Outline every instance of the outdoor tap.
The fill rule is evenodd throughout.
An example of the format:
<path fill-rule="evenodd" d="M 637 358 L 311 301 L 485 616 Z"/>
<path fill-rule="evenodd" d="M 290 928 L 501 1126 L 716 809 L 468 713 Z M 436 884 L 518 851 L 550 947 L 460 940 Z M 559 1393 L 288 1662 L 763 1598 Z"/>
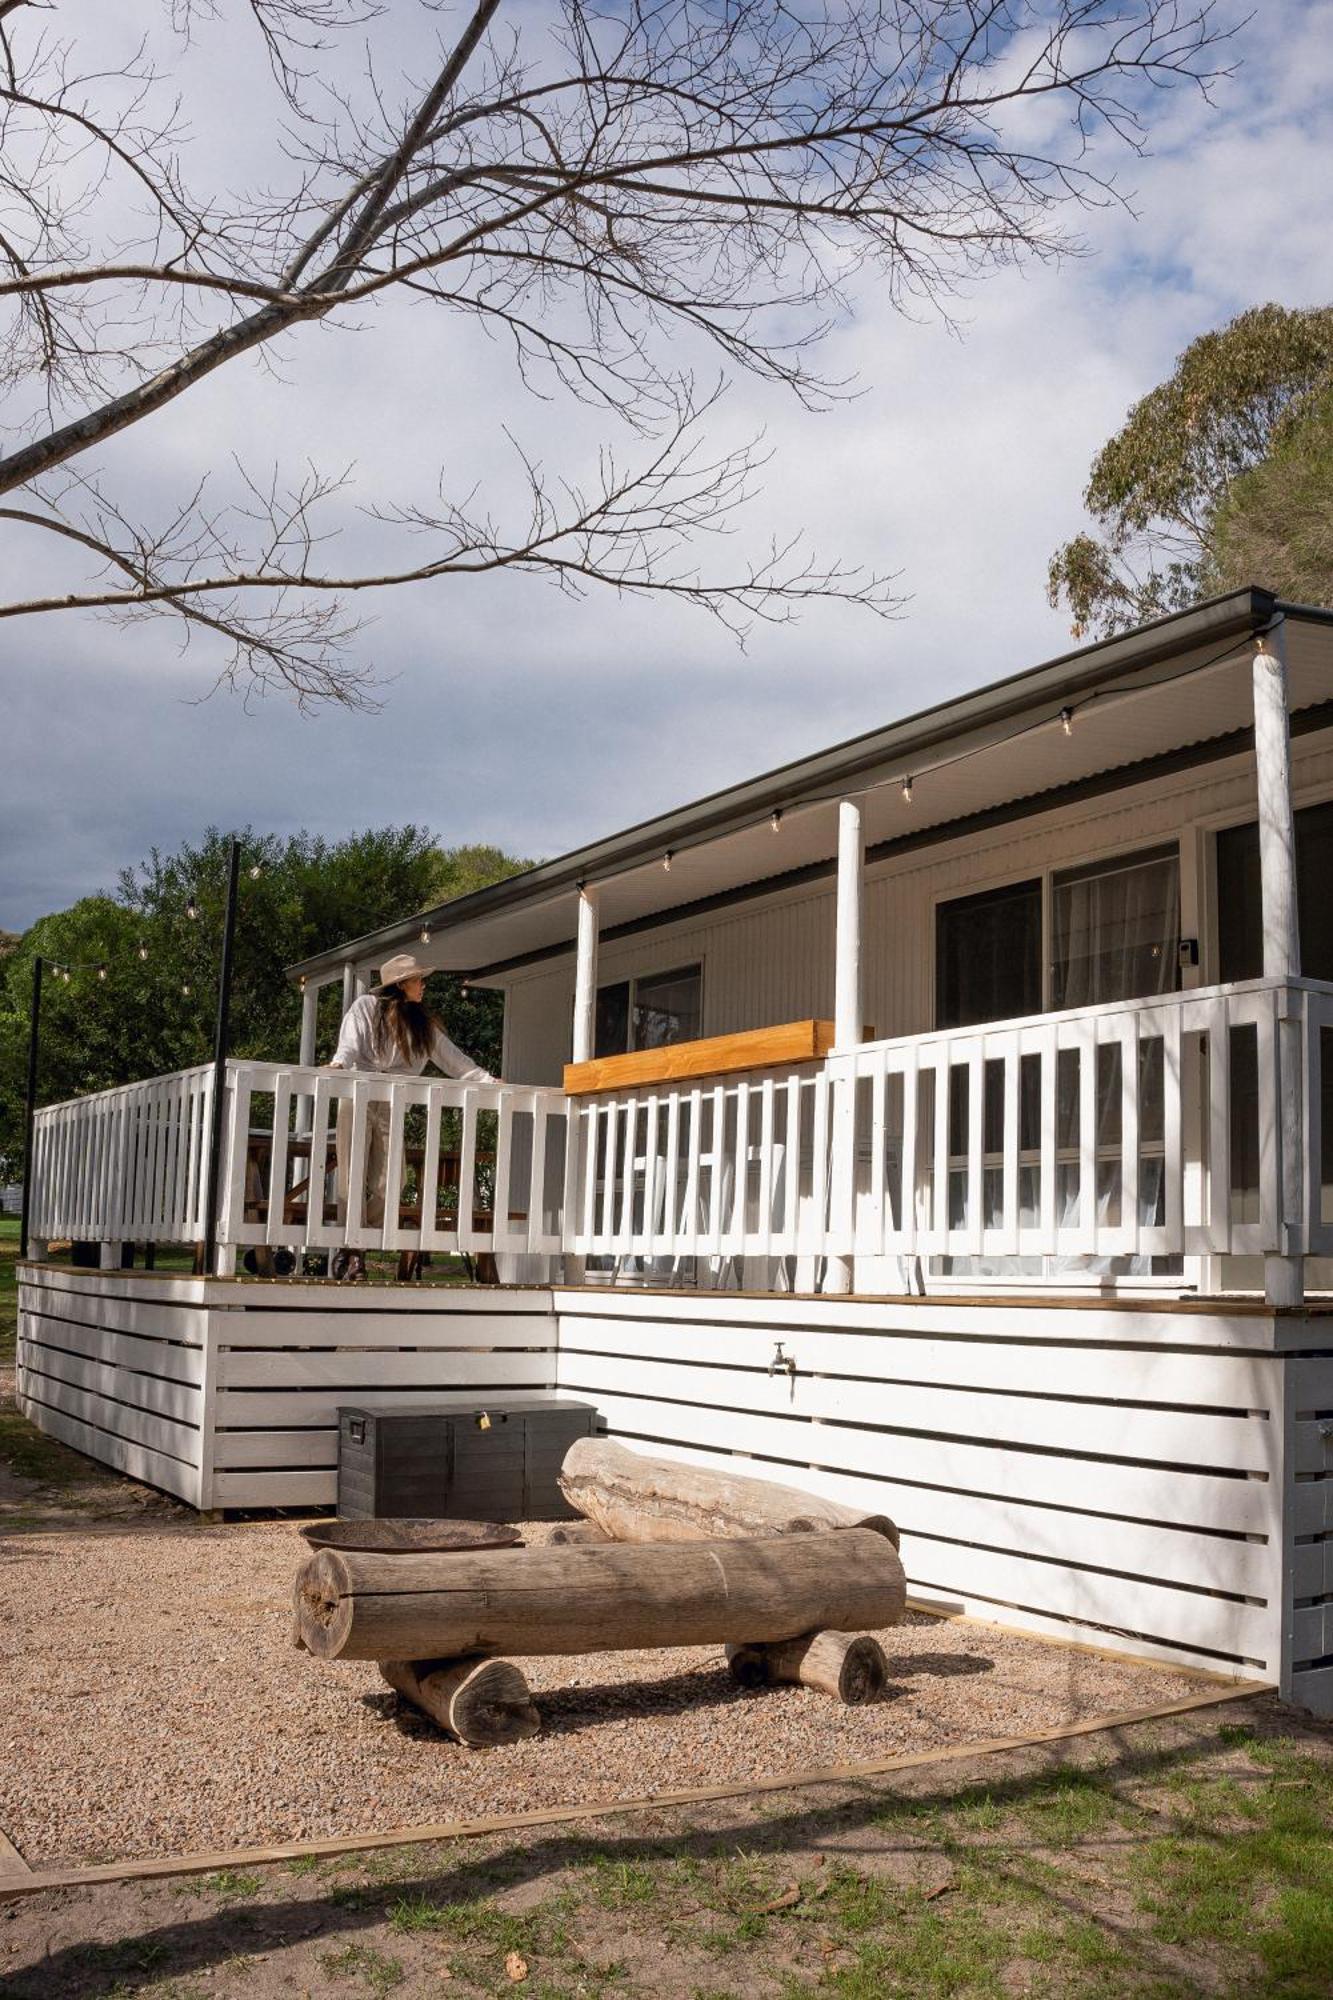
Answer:
<path fill-rule="evenodd" d="M 783 1343 L 779 1341 L 775 1343 L 773 1356 L 769 1364 L 768 1373 L 770 1378 L 780 1371 L 786 1372 L 788 1376 L 794 1379 L 796 1372 L 796 1361 L 794 1356 L 784 1353 Z"/>

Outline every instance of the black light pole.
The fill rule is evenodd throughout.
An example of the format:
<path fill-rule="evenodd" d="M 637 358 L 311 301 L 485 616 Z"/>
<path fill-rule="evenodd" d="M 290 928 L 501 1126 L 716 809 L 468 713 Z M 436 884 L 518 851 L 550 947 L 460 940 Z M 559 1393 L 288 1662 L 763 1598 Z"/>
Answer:
<path fill-rule="evenodd" d="M 30 1028 L 25 1105 L 24 1148 L 24 1172 L 21 1207 L 20 1240 L 20 1257 L 26 1258 L 28 1251 L 32 1193 L 34 1181 L 34 1143 L 38 1064 L 40 1014 L 44 960 L 39 953 L 34 959 L 30 1017 Z"/>
<path fill-rule="evenodd" d="M 213 1090 L 206 1196 L 204 1257 L 204 1276 L 213 1275 L 216 1256 L 218 1225 L 218 1201 L 226 1069 L 229 1044 L 229 1019 L 234 937 L 240 858 L 240 842 L 234 836 L 230 843 L 229 867 L 215 1028 Z"/>

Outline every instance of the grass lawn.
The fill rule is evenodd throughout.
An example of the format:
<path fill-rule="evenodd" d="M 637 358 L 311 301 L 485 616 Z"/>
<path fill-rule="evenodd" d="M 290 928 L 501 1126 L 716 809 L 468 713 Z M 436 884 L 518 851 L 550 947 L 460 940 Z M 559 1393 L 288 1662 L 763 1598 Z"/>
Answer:
<path fill-rule="evenodd" d="M 1064 1996 L 1076 2000 L 1168 2000 L 1197 1993 L 1235 2000 L 1326 2000 L 1333 1987 L 1333 1732 L 1262 1699 L 1052 1748 L 805 1794 L 795 1793 L 468 1842 L 296 1862 L 27 1901 L 6 1911 L 0 1930 L 0 2000 L 122 1995 L 168 2000 L 221 1996 L 524 1995 L 534 2000 L 917 2000 L 917 1996 Z"/>
<path fill-rule="evenodd" d="M 20 1230 L 19 1217 L 0 1216 L 0 1366 L 12 1364 L 15 1352 L 17 1311 L 16 1266 Z"/>

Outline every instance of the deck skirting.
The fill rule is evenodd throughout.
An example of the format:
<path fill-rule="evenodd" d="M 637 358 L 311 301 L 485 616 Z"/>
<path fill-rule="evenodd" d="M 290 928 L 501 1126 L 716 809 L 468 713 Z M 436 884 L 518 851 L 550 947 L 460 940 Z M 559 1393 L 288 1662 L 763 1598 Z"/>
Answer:
<path fill-rule="evenodd" d="M 910 1584 L 916 1597 L 999 1622 L 1281 1686 L 1284 1694 L 1328 1714 L 1333 1699 L 1333 1317 L 1165 1301 L 899 1300 L 534 1288 L 335 1287 L 80 1271 L 37 1264 L 21 1267 L 18 1393 L 23 1412 L 47 1432 L 200 1508 L 315 1507 L 334 1503 L 337 1409 L 564 1394 L 592 1401 L 624 1442 L 701 1463 L 750 1459 L 769 1476 L 894 1516 Z"/>

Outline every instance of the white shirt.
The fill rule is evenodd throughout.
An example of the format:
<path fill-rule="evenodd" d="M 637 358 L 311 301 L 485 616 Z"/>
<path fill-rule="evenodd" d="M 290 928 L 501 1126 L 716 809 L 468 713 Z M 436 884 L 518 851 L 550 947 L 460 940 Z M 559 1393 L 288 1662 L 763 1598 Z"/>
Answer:
<path fill-rule="evenodd" d="M 486 1083 L 495 1081 L 489 1072 L 475 1065 L 439 1028 L 434 1029 L 427 1053 L 410 1058 L 405 1057 L 381 1020 L 381 1003 L 374 994 L 364 994 L 355 1001 L 342 1020 L 337 1048 L 331 1066 L 336 1069 L 419 1074 L 430 1061 L 449 1078 Z"/>

